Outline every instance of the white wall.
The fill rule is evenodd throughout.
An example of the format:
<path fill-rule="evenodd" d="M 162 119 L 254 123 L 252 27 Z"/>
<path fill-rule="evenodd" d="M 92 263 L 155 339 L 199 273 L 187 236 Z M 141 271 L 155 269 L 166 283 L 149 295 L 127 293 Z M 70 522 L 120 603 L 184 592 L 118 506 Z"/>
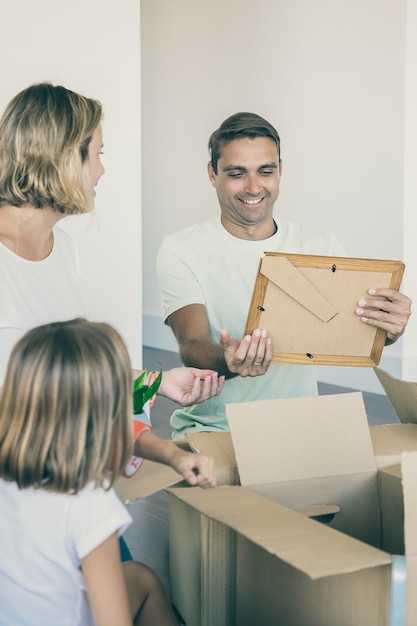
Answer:
<path fill-rule="evenodd" d="M 417 247 L 416 243 L 417 225 L 417 0 L 408 0 L 407 5 L 406 60 L 406 76 L 404 134 L 405 139 L 404 160 L 404 196 L 403 219 L 403 234 L 404 240 L 403 257 L 407 267 L 404 283 L 404 292 L 412 295 L 415 309 L 417 305 L 417 283 L 416 279 L 417 271 Z M 404 356 L 402 364 L 402 377 L 406 380 L 417 380 L 417 371 L 415 354 L 417 347 L 417 320 L 413 318 L 404 337 Z"/>
<path fill-rule="evenodd" d="M 140 128 L 140 0 L 60 0 L 0 0 L 2 57 L 2 71 L 0 85 L 0 108 L 2 109 L 17 92 L 34 82 L 46 80 L 59 84 L 101 101 L 106 115 L 103 125 L 105 155 L 103 161 L 106 171 L 97 190 L 96 207 L 92 220 L 83 217 L 65 218 L 66 226 L 79 241 L 83 264 L 83 291 L 89 317 L 114 323 L 126 340 L 135 366 L 141 366 L 141 216 L 140 175 L 141 171 Z"/>
<path fill-rule="evenodd" d="M 249 0 L 142 0 L 143 230 L 143 297 L 144 345 L 177 350 L 170 330 L 163 327 L 155 268 L 155 255 L 164 235 L 219 213 L 216 198 L 206 174 L 208 135 L 229 115 L 240 110 L 254 111 L 268 118 L 279 130 L 282 141 L 284 170 L 281 195 L 276 210 L 281 216 L 308 225 L 322 226 L 336 233 L 351 256 L 406 260 L 407 267 L 403 290 L 417 302 L 415 234 L 416 224 L 416 52 L 416 0 L 265 0 L 261 5 Z M 417 330 L 413 317 L 406 334 L 397 344 L 384 350 L 381 366 L 396 375 L 417 377 Z M 319 368 L 319 379 L 365 390 L 382 392 L 372 370 L 365 368 Z"/>

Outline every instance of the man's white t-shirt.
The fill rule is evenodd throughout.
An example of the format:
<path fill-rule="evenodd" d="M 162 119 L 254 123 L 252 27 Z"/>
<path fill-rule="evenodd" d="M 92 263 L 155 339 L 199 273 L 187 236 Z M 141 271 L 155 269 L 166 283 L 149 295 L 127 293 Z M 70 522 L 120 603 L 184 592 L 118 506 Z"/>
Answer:
<path fill-rule="evenodd" d="M 279 252 L 331 256 L 345 256 L 345 252 L 335 237 L 323 230 L 303 228 L 293 223 L 276 220 L 277 232 L 269 239 L 258 241 L 245 240 L 233 236 L 222 225 L 220 216 L 193 226 L 165 238 L 159 250 L 157 260 L 158 275 L 165 321 L 174 311 L 191 304 L 203 304 L 207 309 L 210 335 L 214 344 L 219 342 L 221 330 L 226 327 L 234 338 L 239 339 L 243 337 L 260 258 L 263 252 Z M 170 420 L 177 439 L 188 430 L 228 430 L 224 404 L 284 397 L 295 397 L 317 395 L 316 371 L 314 366 L 272 364 L 264 376 L 250 378 L 235 377 L 227 380 L 222 393 L 200 404 L 176 410 Z"/>

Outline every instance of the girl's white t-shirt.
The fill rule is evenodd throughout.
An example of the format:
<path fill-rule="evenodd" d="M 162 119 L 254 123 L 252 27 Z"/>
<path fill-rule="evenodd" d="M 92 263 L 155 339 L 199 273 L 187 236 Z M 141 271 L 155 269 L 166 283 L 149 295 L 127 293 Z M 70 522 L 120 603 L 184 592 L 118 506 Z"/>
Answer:
<path fill-rule="evenodd" d="M 112 488 L 108 491 L 89 485 L 76 495 L 59 494 L 33 488 L 19 489 L 15 483 L 0 479 L 0 624 L 4 626 L 31 626 L 35 623 L 44 626 L 92 626 L 94 621 L 87 597 L 80 565 L 82 559 L 116 531 L 121 535 L 131 522 L 131 516 Z"/>

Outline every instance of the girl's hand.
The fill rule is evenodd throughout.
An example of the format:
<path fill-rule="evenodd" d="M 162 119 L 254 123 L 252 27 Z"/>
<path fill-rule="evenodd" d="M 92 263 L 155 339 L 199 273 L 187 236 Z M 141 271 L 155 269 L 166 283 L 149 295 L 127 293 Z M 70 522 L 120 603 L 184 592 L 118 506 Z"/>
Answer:
<path fill-rule="evenodd" d="M 215 487 L 216 483 L 215 468 L 213 459 L 203 455 L 182 450 L 173 444 L 177 448 L 173 452 L 170 461 L 170 466 L 182 476 L 191 486 L 199 486 L 203 488 Z"/>

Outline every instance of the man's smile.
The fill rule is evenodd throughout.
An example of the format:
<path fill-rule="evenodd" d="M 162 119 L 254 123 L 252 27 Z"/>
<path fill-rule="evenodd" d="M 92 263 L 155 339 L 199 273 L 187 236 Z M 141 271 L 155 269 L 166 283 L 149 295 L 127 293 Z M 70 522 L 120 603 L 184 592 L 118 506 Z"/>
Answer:
<path fill-rule="evenodd" d="M 264 196 L 260 198 L 247 199 L 241 198 L 240 201 L 246 204 L 253 205 L 259 204 L 260 203 L 264 200 L 266 196 Z"/>

